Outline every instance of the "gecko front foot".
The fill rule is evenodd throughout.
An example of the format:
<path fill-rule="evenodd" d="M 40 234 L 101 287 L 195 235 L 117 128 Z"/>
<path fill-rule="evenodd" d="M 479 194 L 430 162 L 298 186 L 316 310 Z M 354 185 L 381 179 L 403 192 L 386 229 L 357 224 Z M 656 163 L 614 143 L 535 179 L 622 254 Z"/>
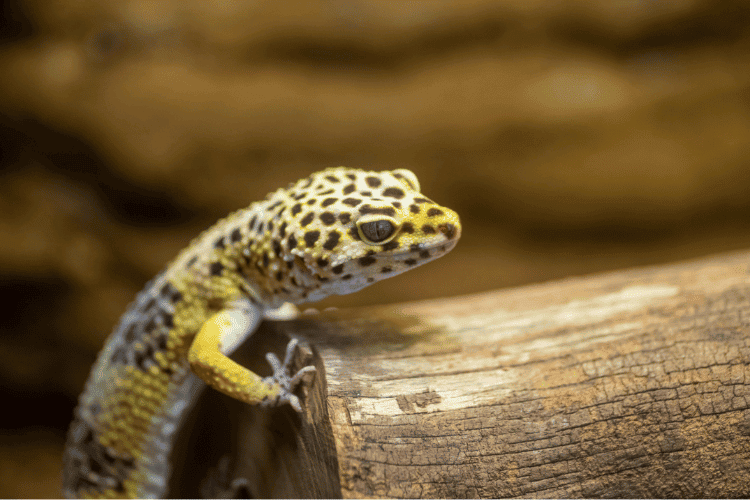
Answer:
<path fill-rule="evenodd" d="M 298 398 L 293 393 L 296 387 L 301 382 L 307 383 L 311 382 L 316 370 L 314 366 L 305 366 L 298 371 L 292 376 L 290 376 L 290 370 L 294 357 L 298 343 L 297 339 L 291 339 L 287 345 L 285 357 L 283 363 L 272 353 L 267 353 L 266 357 L 273 370 L 273 375 L 263 379 L 263 382 L 270 384 L 278 384 L 280 387 L 280 391 L 277 397 L 273 399 L 266 399 L 261 404 L 265 406 L 279 406 L 283 404 L 289 404 L 298 412 L 303 411 Z"/>

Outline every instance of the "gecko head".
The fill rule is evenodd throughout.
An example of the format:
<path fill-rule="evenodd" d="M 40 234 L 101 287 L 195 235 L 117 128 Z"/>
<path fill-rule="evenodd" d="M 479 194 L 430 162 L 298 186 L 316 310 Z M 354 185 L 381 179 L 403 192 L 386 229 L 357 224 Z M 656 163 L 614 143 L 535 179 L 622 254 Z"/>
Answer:
<path fill-rule="evenodd" d="M 420 193 L 419 181 L 411 171 L 403 169 L 381 172 L 374 172 L 338 167 L 319 172 L 271 195 L 266 203 L 278 210 L 284 205 L 283 218 L 286 223 L 270 237 L 276 242 L 271 245 L 281 249 L 288 268 L 275 288 L 275 294 L 282 288 L 287 291 L 285 299 L 293 302 L 314 301 L 332 294 L 349 294 L 380 280 L 396 275 L 444 255 L 454 247 L 462 233 L 458 214 L 437 204 Z"/>

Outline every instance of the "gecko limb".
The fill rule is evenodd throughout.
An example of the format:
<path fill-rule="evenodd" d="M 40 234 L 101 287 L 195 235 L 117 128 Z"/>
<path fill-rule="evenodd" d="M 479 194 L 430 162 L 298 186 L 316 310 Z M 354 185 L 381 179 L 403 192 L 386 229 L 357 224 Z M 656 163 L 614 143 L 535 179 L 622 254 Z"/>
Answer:
<path fill-rule="evenodd" d="M 312 380 L 316 371 L 315 366 L 306 366 L 297 371 L 293 376 L 289 376 L 290 372 L 298 344 L 297 339 L 291 339 L 287 345 L 285 357 L 283 363 L 278 358 L 274 353 L 267 353 L 266 357 L 273 370 L 273 375 L 263 379 L 264 382 L 271 385 L 277 384 L 280 388 L 278 395 L 274 398 L 267 398 L 261 404 L 268 406 L 279 406 L 284 404 L 288 404 L 298 412 L 302 411 L 299 399 L 293 392 L 297 386 L 302 382 L 309 384 Z"/>

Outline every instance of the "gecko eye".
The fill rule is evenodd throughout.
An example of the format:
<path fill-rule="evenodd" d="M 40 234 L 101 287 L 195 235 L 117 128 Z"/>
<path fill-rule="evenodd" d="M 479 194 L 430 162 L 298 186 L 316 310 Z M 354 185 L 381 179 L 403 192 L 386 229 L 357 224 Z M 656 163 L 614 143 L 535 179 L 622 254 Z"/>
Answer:
<path fill-rule="evenodd" d="M 392 220 L 381 218 L 373 220 L 360 221 L 358 224 L 359 233 L 361 238 L 368 243 L 379 244 L 384 242 L 394 235 L 396 231 L 396 224 Z"/>

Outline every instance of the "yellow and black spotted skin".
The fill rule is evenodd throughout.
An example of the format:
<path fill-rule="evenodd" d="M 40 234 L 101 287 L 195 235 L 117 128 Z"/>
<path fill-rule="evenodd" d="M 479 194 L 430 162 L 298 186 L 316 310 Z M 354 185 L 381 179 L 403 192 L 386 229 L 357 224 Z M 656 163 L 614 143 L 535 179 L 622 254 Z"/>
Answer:
<path fill-rule="evenodd" d="M 237 399 L 253 404 L 290 404 L 297 409 L 301 408 L 292 390 L 313 369 L 309 366 L 295 375 L 288 374 L 286 363 L 275 363 L 274 376 L 263 379 L 225 357 L 251 333 L 264 314 L 288 302 L 299 303 L 319 300 L 333 294 L 348 294 L 444 255 L 454 247 L 462 232 L 457 214 L 422 195 L 416 176 L 408 170 L 374 172 L 338 167 L 315 173 L 222 220 L 194 240 L 158 277 L 148 284 L 121 318 L 95 363 L 71 425 L 65 453 L 64 492 L 68 497 L 158 497 L 166 495 L 172 441 L 183 415 L 205 383 Z"/>

